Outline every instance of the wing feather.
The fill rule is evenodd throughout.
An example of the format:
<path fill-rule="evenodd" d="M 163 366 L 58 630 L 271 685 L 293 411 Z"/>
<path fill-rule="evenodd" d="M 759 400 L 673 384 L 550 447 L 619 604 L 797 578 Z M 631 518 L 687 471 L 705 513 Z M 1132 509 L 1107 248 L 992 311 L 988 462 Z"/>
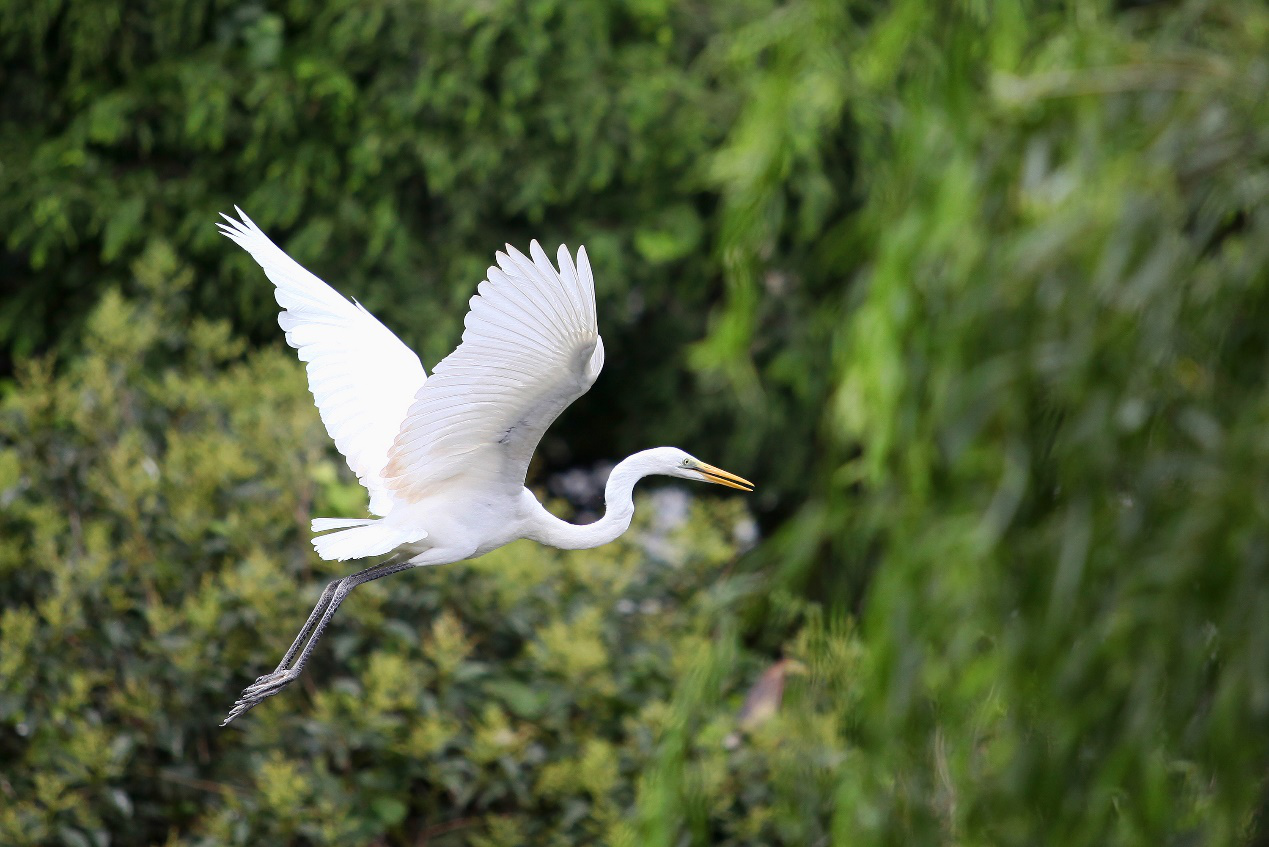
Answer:
<path fill-rule="evenodd" d="M 435 367 L 432 375 L 420 389 L 390 450 L 382 476 L 391 490 L 404 500 L 417 500 L 443 484 L 460 479 L 478 479 L 516 487 L 522 486 L 532 454 L 549 424 L 593 383 L 603 364 L 603 345 L 597 329 L 592 275 L 583 249 L 575 265 L 564 246 L 560 248 L 558 272 L 536 241 L 529 246 L 531 259 L 508 245 L 471 300 L 461 345 Z"/>
<path fill-rule="evenodd" d="M 283 310 L 277 319 L 288 341 L 307 365 L 309 386 L 326 429 L 371 497 L 370 511 L 387 516 L 393 501 L 392 491 L 381 475 L 388 453 L 415 396 L 426 381 L 426 373 L 417 355 L 361 305 L 349 301 L 278 248 L 248 216 L 235 207 L 241 221 L 224 215 L 226 223 L 217 224 L 223 233 L 252 255 L 275 286 L 275 298 Z"/>

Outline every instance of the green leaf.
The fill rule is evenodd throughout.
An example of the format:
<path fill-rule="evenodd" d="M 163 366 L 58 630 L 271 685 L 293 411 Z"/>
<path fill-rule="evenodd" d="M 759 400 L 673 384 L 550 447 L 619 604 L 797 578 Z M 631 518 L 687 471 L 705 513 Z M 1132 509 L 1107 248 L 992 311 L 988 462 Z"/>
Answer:
<path fill-rule="evenodd" d="M 395 827 L 404 820 L 408 812 L 408 805 L 397 798 L 380 796 L 372 799 L 370 804 L 376 818 L 386 827 Z"/>

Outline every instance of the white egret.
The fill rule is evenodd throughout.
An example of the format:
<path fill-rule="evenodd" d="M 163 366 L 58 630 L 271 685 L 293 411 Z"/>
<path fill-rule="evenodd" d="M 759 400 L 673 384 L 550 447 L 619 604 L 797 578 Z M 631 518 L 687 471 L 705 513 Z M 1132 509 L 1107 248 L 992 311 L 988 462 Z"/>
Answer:
<path fill-rule="evenodd" d="M 274 285 L 285 337 L 307 364 L 309 386 L 327 431 L 370 496 L 369 509 L 377 518 L 316 518 L 312 523 L 314 548 L 323 559 L 344 560 L 396 553 L 400 557 L 331 582 L 276 669 L 247 686 L 222 725 L 228 723 L 297 678 L 338 606 L 355 586 L 410 568 L 450 563 L 476 557 L 523 537 L 562 549 L 592 548 L 611 542 L 628 529 L 634 512 L 632 488 L 641 477 L 658 474 L 752 490 L 752 483 L 670 446 L 646 450 L 626 458 L 613 469 L 605 487 L 605 516 L 590 525 L 574 525 L 552 516 L 524 485 L 530 459 L 545 430 L 558 415 L 593 384 L 604 363 L 604 347 L 597 329 L 594 282 L 584 247 L 578 251 L 575 264 L 566 247 L 559 247 L 557 270 L 535 240 L 527 257 L 508 245 L 471 300 L 461 344 L 427 376 L 418 357 L 364 307 L 343 297 L 279 248 L 236 206 L 240 221 L 222 214 L 221 231 L 252 255 Z"/>

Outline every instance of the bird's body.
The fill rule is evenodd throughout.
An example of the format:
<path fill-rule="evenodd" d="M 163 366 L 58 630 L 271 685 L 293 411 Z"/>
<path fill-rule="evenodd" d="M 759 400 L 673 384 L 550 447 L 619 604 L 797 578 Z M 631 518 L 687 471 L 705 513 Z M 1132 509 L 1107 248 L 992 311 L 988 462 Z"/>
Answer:
<path fill-rule="evenodd" d="M 626 466 L 614 468 L 606 494 L 606 512 L 601 520 L 585 525 L 575 525 L 553 516 L 529 489 L 521 485 L 518 490 L 501 490 L 462 484 L 451 487 L 394 511 L 383 521 L 389 526 L 400 524 L 402 536 L 417 528 L 427 527 L 427 538 L 417 542 L 404 544 L 398 549 L 410 553 L 410 563 L 417 565 L 442 564 L 480 556 L 516 540 L 527 539 L 561 549 L 574 550 L 600 546 L 616 539 L 628 528 L 634 514 L 632 491 L 635 482 L 646 474 L 638 470 L 657 461 L 660 450 L 673 451 L 675 460 L 682 453 L 671 448 L 657 448 L 626 459 Z"/>
<path fill-rule="evenodd" d="M 291 259 L 239 210 L 240 221 L 227 217 L 220 230 L 249 252 L 273 282 L 287 339 L 307 364 L 309 385 L 327 430 L 370 495 L 371 518 L 320 518 L 313 520 L 314 546 L 321 558 L 343 560 L 397 553 L 399 558 L 331 583 L 278 668 L 246 689 L 225 724 L 295 679 L 337 606 L 356 585 L 408 568 L 472 559 L 522 537 L 566 550 L 605 545 L 627 530 L 634 513 L 631 489 L 642 476 L 664 474 L 751 490 L 750 483 L 668 446 L 633 454 L 615 467 L 606 486 L 606 514 L 596 523 L 580 527 L 553 517 L 524 485 L 529 463 L 546 427 L 596 380 L 604 363 L 604 348 L 597 327 L 593 276 L 583 247 L 575 263 L 564 246 L 557 252 L 558 270 L 534 241 L 528 257 L 508 246 L 471 301 L 461 345 L 427 375 L 418 357 L 361 305 L 347 300 Z"/>

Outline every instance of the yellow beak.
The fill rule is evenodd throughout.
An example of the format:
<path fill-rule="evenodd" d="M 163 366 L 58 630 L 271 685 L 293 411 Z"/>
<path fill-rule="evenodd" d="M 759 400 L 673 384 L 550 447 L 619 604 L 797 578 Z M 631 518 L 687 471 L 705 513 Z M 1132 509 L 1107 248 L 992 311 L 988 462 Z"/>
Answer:
<path fill-rule="evenodd" d="M 706 481 L 744 491 L 750 492 L 754 489 L 754 485 L 746 479 L 703 462 L 699 462 L 694 469 L 701 473 Z"/>

